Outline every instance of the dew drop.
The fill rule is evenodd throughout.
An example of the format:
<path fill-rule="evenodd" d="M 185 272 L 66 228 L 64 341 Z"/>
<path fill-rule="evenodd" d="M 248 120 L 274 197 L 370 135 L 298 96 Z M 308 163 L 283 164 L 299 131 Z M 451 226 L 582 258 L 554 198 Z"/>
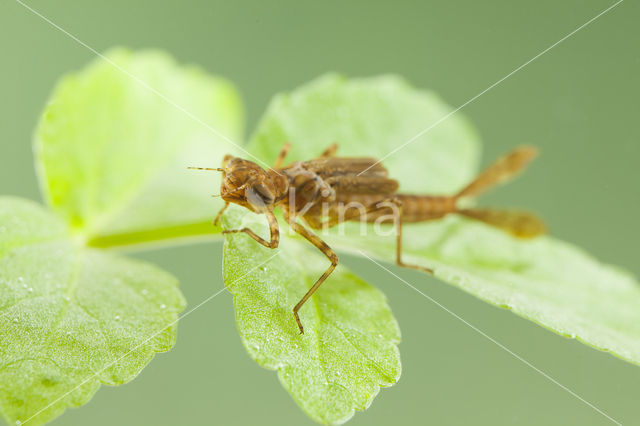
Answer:
<path fill-rule="evenodd" d="M 14 321 L 16 323 L 18 323 L 19 319 L 18 321 L 18 318 L 14 318 L 13 322 Z"/>
<path fill-rule="evenodd" d="M 166 307 L 166 305 L 165 304 L 161 304 L 160 307 L 160 309 L 165 309 Z"/>
<path fill-rule="evenodd" d="M 19 420 L 16 420 L 15 423 L 16 425 L 20 425 L 23 423 Z"/>
<path fill-rule="evenodd" d="M 260 271 L 264 272 L 266 271 L 266 267 L 264 266 L 260 266 L 259 269 Z"/>
<path fill-rule="evenodd" d="M 120 316 L 119 315 L 115 315 L 115 320 L 120 320 Z"/>
<path fill-rule="evenodd" d="M 146 289 L 142 289 L 141 292 L 142 295 L 146 295 L 148 294 L 148 290 Z"/>
<path fill-rule="evenodd" d="M 33 292 L 33 288 L 29 287 L 28 290 L 28 292 Z"/>
<path fill-rule="evenodd" d="M 65 301 L 69 302 L 71 299 L 68 295 L 65 295 L 64 298 Z"/>
<path fill-rule="evenodd" d="M 21 283 L 24 281 L 23 276 L 22 278 L 21 276 L 17 278 L 17 280 L 20 284 Z"/>
<path fill-rule="evenodd" d="M 66 334 L 69 336 L 72 334 L 71 331 L 67 331 Z"/>

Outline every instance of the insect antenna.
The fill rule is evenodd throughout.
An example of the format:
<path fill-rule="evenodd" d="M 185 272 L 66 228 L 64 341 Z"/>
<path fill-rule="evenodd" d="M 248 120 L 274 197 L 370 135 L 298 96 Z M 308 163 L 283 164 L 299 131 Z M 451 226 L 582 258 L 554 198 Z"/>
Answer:
<path fill-rule="evenodd" d="M 194 170 L 199 170 L 216 171 L 222 172 L 225 170 L 222 168 L 212 168 L 194 167 L 187 167 L 187 169 Z"/>

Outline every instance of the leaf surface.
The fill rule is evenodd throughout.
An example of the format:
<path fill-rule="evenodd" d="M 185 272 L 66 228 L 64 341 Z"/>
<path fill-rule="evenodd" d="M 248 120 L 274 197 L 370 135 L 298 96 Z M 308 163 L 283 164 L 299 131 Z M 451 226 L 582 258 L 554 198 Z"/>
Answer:
<path fill-rule="evenodd" d="M 288 237 L 284 230 L 279 249 L 273 250 L 263 247 L 244 234 L 232 234 L 225 243 L 224 256 L 224 276 L 229 290 L 233 293 L 237 326 L 246 350 L 256 362 L 267 369 L 276 370 L 282 384 L 306 413 L 317 422 L 328 424 L 340 424 L 350 419 L 355 410 L 365 410 L 382 387 L 392 386 L 400 378 L 401 366 L 397 345 L 400 339 L 400 331 L 383 294 L 348 271 L 345 267 L 339 266 L 331 277 L 299 312 L 306 332 L 300 335 L 293 315 L 292 308 L 330 264 L 324 255 L 309 248 L 306 242 Z M 247 226 L 265 236 L 269 231 L 262 218 L 237 207 L 225 216 L 225 228 L 237 229 Z"/>
<path fill-rule="evenodd" d="M 241 103 L 235 88 L 228 81 L 210 75 L 193 66 L 179 66 L 166 54 L 159 51 L 132 52 L 124 49 L 114 49 L 106 54 L 108 61 L 98 58 L 80 72 L 66 76 L 57 86 L 44 112 L 36 133 L 34 148 L 41 186 L 47 202 L 71 227 L 74 232 L 83 234 L 95 246 L 125 245 L 154 240 L 208 234 L 216 231 L 209 223 L 222 202 L 210 196 L 219 190 L 219 173 L 188 171 L 187 166 L 218 167 L 224 154 L 238 149 L 230 140 L 237 143 L 242 136 L 243 114 Z"/>
<path fill-rule="evenodd" d="M 399 330 L 382 294 L 339 266 L 300 312 L 307 333 L 299 337 L 291 309 L 329 265 L 329 261 L 306 241 L 282 236 L 278 257 L 269 260 L 270 251 L 242 234 L 228 237 L 225 249 L 225 277 L 233 293 L 238 327 L 249 354 L 262 366 L 278 371 L 281 382 L 306 413 L 320 423 L 339 424 L 350 418 L 355 410 L 366 410 L 380 387 L 390 386 L 398 380 L 401 368 L 396 345 L 399 340 Z M 334 141 L 339 142 L 339 156 L 383 156 L 394 146 L 420 133 L 429 122 L 447 113 L 448 107 L 432 93 L 413 89 L 398 77 L 384 76 L 367 79 L 348 80 L 337 75 L 326 75 L 289 94 L 276 95 L 253 136 L 250 146 L 256 156 L 269 163 L 274 162 L 284 141 L 292 141 L 292 149 L 286 162 L 315 157 Z M 475 133 L 463 118 L 457 117 L 406 149 L 414 156 L 401 164 L 392 158 L 390 162 L 403 171 L 400 178 L 412 188 L 427 187 L 446 191 L 459 188 L 469 179 L 476 164 L 479 147 Z M 243 215 L 236 210 L 226 217 L 225 227 L 238 229 L 247 226 L 268 233 L 263 223 L 252 214 Z M 267 261 L 267 265 L 253 270 L 248 267 Z M 416 183 L 414 176 L 422 171 L 424 179 Z M 430 168 L 424 168 L 424 158 L 430 158 Z"/>
<path fill-rule="evenodd" d="M 154 353 L 168 351 L 175 343 L 178 315 L 185 303 L 173 276 L 151 265 L 94 249 L 86 249 L 69 237 L 64 223 L 33 202 L 15 198 L 1 197 L 0 202 L 0 411 L 10 425 L 28 421 L 30 425 L 42 424 L 60 414 L 69 406 L 78 406 L 87 402 L 101 384 L 118 385 L 132 380 L 152 358 Z"/>
<path fill-rule="evenodd" d="M 489 303 L 508 309 L 565 337 L 574 338 L 597 349 L 608 352 L 635 364 L 640 364 L 640 286 L 635 277 L 620 268 L 602 263 L 579 248 L 549 236 L 539 237 L 531 241 L 520 240 L 488 226 L 458 217 L 451 217 L 437 223 L 406 226 L 403 233 L 403 260 L 408 263 L 426 266 L 434 269 L 435 276 L 464 290 Z M 395 262 L 395 237 L 358 236 L 358 227 L 348 226 L 343 235 L 334 234 L 327 239 L 333 246 L 390 262 Z M 346 239 L 345 235 L 356 235 Z"/>
<path fill-rule="evenodd" d="M 489 226 L 461 217 L 450 217 L 428 223 L 403 225 L 405 262 L 433 268 L 437 277 L 495 305 L 506 308 L 561 335 L 574 338 L 636 364 L 640 364 L 640 285 L 634 277 L 619 268 L 603 264 L 578 248 L 550 236 L 521 241 Z M 273 140 L 301 141 L 294 154 L 300 157 L 318 155 L 333 135 L 340 143 L 339 155 L 385 155 L 408 140 L 407 121 L 422 116 L 424 128 L 436 120 L 419 107 L 425 105 L 442 116 L 451 110 L 425 92 L 412 90 L 396 78 L 388 77 L 348 80 L 335 76 L 326 76 L 289 94 L 280 95 L 275 98 L 253 137 L 254 152 L 274 154 Z M 385 160 L 391 176 L 400 181 L 400 191 L 433 194 L 453 193 L 472 179 L 476 172 L 478 143 L 474 132 L 455 114 Z M 387 236 L 378 235 L 373 226 L 368 226 L 366 235 L 360 236 L 360 224 L 350 223 L 324 237 L 334 248 L 361 253 L 391 262 L 395 261 L 395 236 L 386 227 Z M 407 97 L 418 101 L 401 103 Z M 346 111 L 344 121 L 339 111 Z"/>
<path fill-rule="evenodd" d="M 339 147 L 337 155 L 343 157 L 371 157 L 381 159 L 400 146 L 412 140 L 397 153 L 386 158 L 383 164 L 393 171 L 392 177 L 402 182 L 403 192 L 449 193 L 459 189 L 472 178 L 479 160 L 480 142 L 476 132 L 462 115 L 456 114 L 420 135 L 452 110 L 433 92 L 413 88 L 400 77 L 391 75 L 357 79 L 350 79 L 334 74 L 327 74 L 289 93 L 280 93 L 273 98 L 251 139 L 250 148 L 256 156 L 271 164 L 277 156 L 284 142 L 289 141 L 293 145 L 286 161 L 305 160 L 318 156 L 332 143 L 336 142 Z"/>

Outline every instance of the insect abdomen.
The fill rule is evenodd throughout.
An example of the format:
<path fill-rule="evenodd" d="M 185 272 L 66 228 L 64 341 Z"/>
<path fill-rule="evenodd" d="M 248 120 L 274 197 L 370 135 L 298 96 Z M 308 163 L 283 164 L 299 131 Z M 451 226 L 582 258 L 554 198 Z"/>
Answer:
<path fill-rule="evenodd" d="M 396 207 L 390 202 L 391 198 L 400 200 L 402 204 L 402 221 L 406 223 L 417 222 L 440 218 L 448 214 L 456 211 L 456 200 L 454 197 L 395 194 L 390 196 L 364 197 L 357 197 L 357 201 L 366 206 L 370 206 L 379 203 L 386 203 L 388 207 L 380 208 L 369 212 L 366 216 L 366 222 L 375 222 L 383 218 L 383 221 L 388 222 L 393 221 L 394 210 Z M 351 219 L 356 221 L 361 219 L 359 216 Z"/>
<path fill-rule="evenodd" d="M 399 194 L 396 196 L 402 203 L 402 218 L 403 222 L 418 222 L 433 219 L 437 219 L 456 211 L 456 200 L 454 197 L 442 196 L 433 196 L 407 195 Z"/>

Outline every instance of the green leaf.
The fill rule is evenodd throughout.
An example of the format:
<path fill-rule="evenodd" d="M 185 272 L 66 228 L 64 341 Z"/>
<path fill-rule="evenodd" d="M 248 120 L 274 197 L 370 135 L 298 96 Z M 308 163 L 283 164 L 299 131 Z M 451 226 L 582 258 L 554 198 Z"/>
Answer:
<path fill-rule="evenodd" d="M 338 156 L 367 156 L 380 158 L 414 137 L 452 110 L 432 92 L 414 89 L 398 76 L 383 76 L 349 80 L 339 75 L 328 74 L 289 93 L 275 95 L 252 137 L 250 147 L 255 155 L 271 164 L 285 141 L 290 141 L 292 145 L 287 161 L 309 159 L 319 155 L 329 144 L 338 142 Z M 480 146 L 476 132 L 461 115 L 456 114 L 416 139 L 398 153 L 385 159 L 384 164 L 394 172 L 393 177 L 401 182 L 404 191 L 452 192 L 460 188 L 472 178 L 479 160 Z"/>
<path fill-rule="evenodd" d="M 65 224 L 33 202 L 3 196 L 0 200 L 0 411 L 9 425 L 29 421 L 29 425 L 42 424 L 59 415 L 68 407 L 81 405 L 89 401 L 101 384 L 118 385 L 132 380 L 151 359 L 156 352 L 168 351 L 175 342 L 177 316 L 185 304 L 174 277 L 149 264 L 124 258 L 98 250 L 86 249 L 70 238 Z"/>
<path fill-rule="evenodd" d="M 218 173 L 187 171 L 187 166 L 218 166 L 225 152 L 234 152 L 237 147 L 221 138 L 219 133 L 237 142 L 242 136 L 243 116 L 241 103 L 234 87 L 227 81 L 207 74 L 199 68 L 178 66 L 168 55 L 158 51 L 131 52 L 123 49 L 114 49 L 106 55 L 112 63 L 98 58 L 79 73 L 68 75 L 58 84 L 42 117 L 35 138 L 36 167 L 39 171 L 41 186 L 47 202 L 73 229 L 97 246 L 124 245 L 154 240 L 206 234 L 216 231 L 210 223 L 221 203 L 210 195 L 218 192 L 219 178 Z"/>
<path fill-rule="evenodd" d="M 457 217 L 452 217 L 437 223 L 406 226 L 403 233 L 404 262 L 427 266 L 434 269 L 435 276 L 497 306 L 508 309 L 561 335 L 572 338 L 636 364 L 640 363 L 640 283 L 630 274 L 616 267 L 603 264 L 577 247 L 548 236 L 537 238 L 531 241 L 520 240 L 487 226 Z M 359 237 L 357 227 L 348 226 L 343 236 L 336 234 L 326 240 L 335 246 L 350 250 L 356 249 L 373 257 L 393 262 L 395 258 L 394 237 L 381 238 L 374 235 Z M 344 235 L 356 235 L 348 239 Z"/>
<path fill-rule="evenodd" d="M 237 326 L 246 350 L 257 363 L 268 369 L 277 370 L 280 381 L 305 412 L 316 421 L 327 424 L 340 424 L 351 418 L 355 410 L 365 410 L 382 387 L 391 386 L 399 379 L 401 368 L 397 345 L 400 339 L 399 329 L 382 293 L 339 266 L 327 281 L 299 312 L 305 328 L 305 334 L 300 335 L 291 309 L 329 265 L 328 259 L 306 242 L 288 237 L 283 228 L 280 247 L 274 250 L 263 247 L 245 234 L 232 234 L 226 241 L 224 251 L 224 276 L 228 289 L 233 293 Z M 235 229 L 247 226 L 264 236 L 269 233 L 264 219 L 237 206 L 224 216 L 224 228 Z"/>
<path fill-rule="evenodd" d="M 432 223 L 406 224 L 403 229 L 405 261 L 433 268 L 436 276 L 492 304 L 509 309 L 564 336 L 571 337 L 640 365 L 640 285 L 635 278 L 618 268 L 602 264 L 579 249 L 552 237 L 542 237 L 532 240 L 519 240 L 487 226 L 462 217 L 449 217 Z M 253 138 L 254 152 L 272 155 L 278 149 L 269 141 L 290 140 L 301 145 L 294 153 L 303 158 L 318 155 L 333 136 L 341 143 L 340 154 L 381 156 L 408 140 L 406 118 L 418 120 L 424 108 L 443 114 L 439 117 L 423 115 L 422 128 L 427 127 L 450 110 L 430 95 L 409 88 L 390 76 L 350 81 L 330 75 L 301 88 L 289 95 L 280 95 L 274 101 Z M 384 161 L 392 176 L 401 182 L 401 192 L 436 193 L 451 193 L 465 184 L 474 176 L 478 149 L 475 135 L 457 113 Z M 335 231 L 325 239 L 335 248 L 358 252 L 389 261 L 395 260 L 395 236 L 378 236 L 370 226 L 366 236 L 360 236 L 359 224 L 345 224 L 343 235 Z M 401 102 L 408 97 L 422 102 Z"/>
<path fill-rule="evenodd" d="M 225 249 L 225 278 L 234 296 L 237 324 L 248 352 L 260 365 L 278 371 L 281 382 L 308 415 L 322 423 L 337 424 L 348 420 L 355 410 L 366 410 L 381 386 L 392 386 L 400 377 L 400 363 L 396 345 L 399 340 L 399 330 L 382 294 L 340 267 L 332 275 L 301 311 L 302 320 L 307 326 L 305 335 L 299 337 L 291 309 L 329 265 L 328 260 L 306 241 L 293 241 L 283 236 L 278 255 L 259 271 L 248 269 L 246 265 L 258 265 L 267 260 L 271 252 L 244 235 L 235 235 L 229 239 Z M 275 160 L 283 142 L 292 140 L 293 146 L 286 161 L 315 157 L 333 141 L 339 142 L 339 155 L 382 156 L 398 144 L 420 132 L 430 120 L 435 121 L 448 112 L 448 108 L 433 93 L 414 90 L 397 77 L 389 76 L 349 81 L 337 75 L 327 75 L 289 94 L 279 94 L 271 103 L 252 139 L 251 147 L 256 156 L 268 162 Z M 411 187 L 421 185 L 413 178 L 417 172 L 423 172 L 423 185 L 446 190 L 457 189 L 469 179 L 477 161 L 479 147 L 475 133 L 463 119 L 456 117 L 419 140 L 408 149 L 414 156 L 411 161 L 402 163 L 403 172 L 399 177 Z M 248 226 L 254 215 L 241 216 L 237 213 L 231 220 L 227 215 L 225 226 L 230 229 Z M 425 156 L 437 159 L 433 167 L 426 169 L 422 160 Z M 251 222 L 252 229 L 264 228 L 264 222 Z"/>

